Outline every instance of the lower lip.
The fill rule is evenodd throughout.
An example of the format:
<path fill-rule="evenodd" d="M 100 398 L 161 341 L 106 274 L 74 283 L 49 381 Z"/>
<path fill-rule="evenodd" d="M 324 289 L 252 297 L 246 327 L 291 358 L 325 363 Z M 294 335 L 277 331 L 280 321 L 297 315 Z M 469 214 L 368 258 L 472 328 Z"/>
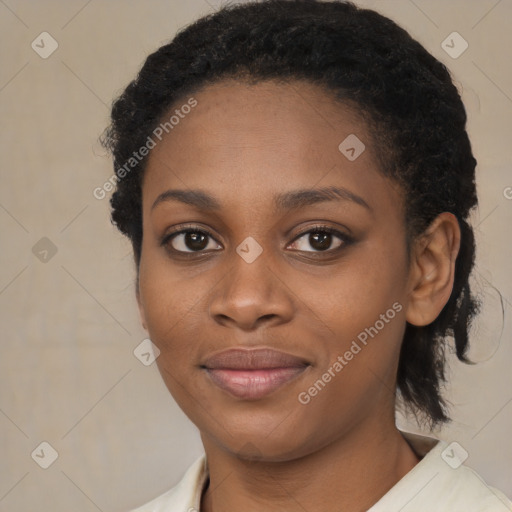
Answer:
<path fill-rule="evenodd" d="M 256 370 L 211 369 L 206 369 L 207 373 L 216 385 L 238 398 L 249 400 L 256 400 L 266 396 L 303 373 L 307 366 L 293 367 Z"/>

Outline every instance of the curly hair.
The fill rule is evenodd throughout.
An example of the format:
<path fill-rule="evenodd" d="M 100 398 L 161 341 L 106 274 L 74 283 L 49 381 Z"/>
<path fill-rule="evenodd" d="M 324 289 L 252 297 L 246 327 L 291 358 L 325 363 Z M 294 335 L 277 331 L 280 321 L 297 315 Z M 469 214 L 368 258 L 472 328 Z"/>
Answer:
<path fill-rule="evenodd" d="M 113 103 L 110 125 L 102 136 L 102 144 L 113 153 L 117 187 L 111 198 L 111 221 L 131 240 L 137 271 L 140 263 L 142 238 L 141 184 L 147 157 L 137 161 L 129 172 L 119 172 L 175 104 L 193 92 L 224 79 L 246 80 L 252 83 L 269 79 L 289 84 L 296 80 L 307 80 L 334 94 L 336 100 L 353 105 L 367 122 L 378 155 L 381 173 L 399 184 L 404 196 L 408 254 L 413 240 L 422 234 L 439 213 L 447 211 L 456 215 L 461 231 L 461 244 L 455 267 L 454 285 L 449 300 L 434 322 L 421 328 L 407 323 L 401 349 L 397 377 L 398 395 L 414 414 L 432 426 L 449 421 L 446 402 L 441 394 L 444 381 L 447 340 L 452 337 L 457 358 L 467 363 L 468 333 L 472 318 L 480 307 L 470 290 L 469 277 L 475 258 L 474 236 L 468 217 L 477 200 L 475 180 L 475 161 L 466 129 L 466 111 L 447 68 L 393 21 L 372 10 L 360 8 L 350 2 L 303 0 L 265 0 L 242 4 L 228 5 L 180 30 L 172 40 L 149 56 L 136 77 Z"/>

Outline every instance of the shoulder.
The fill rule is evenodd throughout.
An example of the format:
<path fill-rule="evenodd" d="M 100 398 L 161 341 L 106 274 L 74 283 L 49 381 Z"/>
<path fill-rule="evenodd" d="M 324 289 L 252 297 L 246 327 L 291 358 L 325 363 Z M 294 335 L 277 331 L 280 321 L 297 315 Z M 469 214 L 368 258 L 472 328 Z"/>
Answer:
<path fill-rule="evenodd" d="M 447 443 L 443 441 L 423 439 L 405 434 L 406 438 L 414 449 L 419 444 L 423 446 L 430 441 L 433 446 L 417 465 L 407 474 L 367 512 L 389 512 L 393 511 L 410 512 L 430 512 L 434 510 L 438 512 L 512 512 L 512 503 L 502 492 L 487 485 L 483 479 L 473 470 L 463 464 L 467 455 L 461 446 L 456 443 Z"/>
<path fill-rule="evenodd" d="M 188 469 L 178 484 L 168 491 L 149 502 L 137 508 L 130 511 L 131 512 L 198 512 L 202 489 L 207 477 L 206 464 L 206 459 L 203 453 Z"/>

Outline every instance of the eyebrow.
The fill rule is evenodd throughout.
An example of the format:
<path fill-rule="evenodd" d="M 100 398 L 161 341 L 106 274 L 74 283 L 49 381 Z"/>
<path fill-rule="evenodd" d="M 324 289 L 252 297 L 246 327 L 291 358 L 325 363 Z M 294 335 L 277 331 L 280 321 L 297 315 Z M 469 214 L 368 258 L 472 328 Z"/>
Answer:
<path fill-rule="evenodd" d="M 316 189 L 299 189 L 279 194 L 274 197 L 274 206 L 276 211 L 290 210 L 312 205 L 323 202 L 332 201 L 350 201 L 363 207 L 372 212 L 373 210 L 363 198 L 345 188 L 332 186 Z M 154 202 L 151 208 L 153 210 L 158 204 L 169 201 L 177 201 L 205 210 L 212 210 L 217 211 L 222 209 L 221 203 L 214 197 L 199 189 L 187 190 L 170 189 L 160 194 Z"/>

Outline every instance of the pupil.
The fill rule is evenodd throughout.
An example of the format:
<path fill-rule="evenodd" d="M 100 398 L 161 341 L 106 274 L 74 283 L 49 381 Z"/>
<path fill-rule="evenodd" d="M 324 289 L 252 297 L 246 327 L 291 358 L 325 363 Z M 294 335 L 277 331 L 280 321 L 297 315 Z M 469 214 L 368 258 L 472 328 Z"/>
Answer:
<path fill-rule="evenodd" d="M 318 250 L 324 250 L 329 248 L 331 244 L 331 239 L 330 241 L 331 233 L 318 233 L 310 235 L 310 242 L 311 246 Z"/>
<path fill-rule="evenodd" d="M 189 249 L 194 250 L 200 250 L 204 249 L 207 245 L 206 239 L 206 235 L 199 233 L 192 233 L 190 232 L 185 234 L 185 244 Z"/>

